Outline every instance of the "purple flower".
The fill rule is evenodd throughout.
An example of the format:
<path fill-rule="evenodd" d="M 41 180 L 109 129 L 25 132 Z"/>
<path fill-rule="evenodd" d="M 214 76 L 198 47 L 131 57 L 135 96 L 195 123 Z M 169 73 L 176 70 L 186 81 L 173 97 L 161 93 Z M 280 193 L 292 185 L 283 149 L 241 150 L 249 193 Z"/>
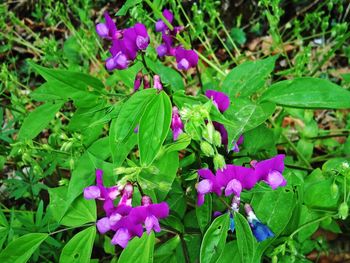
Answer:
<path fill-rule="evenodd" d="M 154 75 L 153 80 L 153 84 L 154 88 L 158 90 L 159 91 L 161 91 L 163 88 L 159 75 Z"/>
<path fill-rule="evenodd" d="M 257 177 L 261 180 L 267 183 L 273 190 L 280 186 L 285 186 L 287 182 L 286 181 L 282 174 L 282 173 L 284 169 L 284 161 L 285 155 L 281 154 L 280 154 L 270 159 L 259 162 L 256 162 L 254 165 L 255 172 Z"/>
<path fill-rule="evenodd" d="M 159 57 L 168 56 L 174 56 L 175 54 L 175 49 L 173 46 L 173 38 L 172 36 L 167 34 L 163 32 L 162 35 L 163 44 L 159 45 L 156 50 Z"/>
<path fill-rule="evenodd" d="M 128 245 L 129 240 L 135 236 L 141 237 L 143 232 L 143 229 L 141 224 L 135 224 L 132 222 L 132 218 L 128 215 L 120 219 L 114 226 L 114 228 L 116 232 L 113 237 L 111 241 L 111 243 L 115 245 L 119 245 L 123 248 L 124 248 Z"/>
<path fill-rule="evenodd" d="M 184 126 L 181 119 L 179 115 L 178 109 L 175 105 L 172 110 L 172 116 L 171 127 L 173 134 L 173 139 L 174 141 L 177 140 L 178 136 L 182 133 L 183 133 L 183 130 Z"/>
<path fill-rule="evenodd" d="M 206 97 L 207 97 L 210 99 L 212 99 L 213 103 L 218 109 L 222 113 L 226 111 L 230 105 L 230 100 L 228 96 L 225 93 L 214 90 L 207 90 L 205 93 Z"/>
<path fill-rule="evenodd" d="M 234 145 L 232 149 L 234 152 L 238 152 L 240 151 L 239 146 L 240 145 L 243 143 L 244 139 L 243 135 L 241 135 L 237 141 L 238 142 L 234 143 Z"/>
<path fill-rule="evenodd" d="M 142 71 L 138 72 L 135 78 L 134 83 L 134 92 L 138 91 L 141 85 L 143 76 L 142 72 L 140 72 Z"/>
<path fill-rule="evenodd" d="M 196 67 L 196 66 L 198 63 L 198 56 L 196 52 L 192 50 L 186 50 L 180 46 L 176 48 L 175 52 L 175 56 L 177 63 L 177 68 L 180 70 L 188 70 L 189 68 Z"/>
<path fill-rule="evenodd" d="M 152 229 L 156 232 L 160 232 L 159 219 L 167 217 L 169 214 L 169 208 L 168 203 L 164 202 L 157 204 L 152 204 L 151 198 L 147 196 L 143 196 L 142 199 L 142 206 L 136 207 L 130 212 L 130 216 L 134 222 L 134 223 L 139 224 L 144 224 L 145 227 L 148 234 L 150 233 Z"/>
<path fill-rule="evenodd" d="M 104 14 L 105 19 L 105 23 L 98 23 L 96 26 L 96 31 L 98 35 L 102 38 L 105 38 L 111 40 L 120 38 L 122 35 L 122 31 L 118 30 L 115 24 L 112 19 L 106 11 Z"/>
<path fill-rule="evenodd" d="M 220 185 L 225 188 L 225 196 L 229 196 L 233 194 L 239 197 L 242 190 L 245 189 L 249 190 L 249 189 L 253 188 L 258 181 L 259 177 L 255 173 L 254 169 L 239 166 L 231 165 L 227 165 L 223 170 L 217 170 L 217 177 Z"/>
<path fill-rule="evenodd" d="M 207 168 L 203 169 L 197 170 L 200 177 L 204 179 L 199 182 L 197 186 L 197 193 L 198 191 L 197 200 L 197 205 L 200 206 L 204 203 L 204 198 L 205 194 L 207 194 L 213 192 L 217 194 L 219 196 L 221 196 L 222 190 L 222 188 L 218 181 L 218 178 L 208 169 Z"/>
<path fill-rule="evenodd" d="M 162 32 L 168 29 L 168 27 L 164 22 L 164 21 L 160 19 L 156 22 L 155 27 L 156 32 Z M 166 9 L 164 9 L 162 14 L 171 25 L 173 21 L 173 16 L 172 12 Z"/>
<path fill-rule="evenodd" d="M 271 231 L 269 227 L 261 223 L 258 218 L 257 218 L 250 205 L 248 204 L 245 205 L 245 209 L 247 216 L 247 218 L 251 228 L 254 235 L 258 241 L 259 242 L 261 242 L 268 238 L 273 237 L 274 237 L 274 233 Z"/>
<path fill-rule="evenodd" d="M 109 187 L 105 187 L 103 184 L 103 171 L 98 169 L 96 171 L 96 186 L 90 186 L 84 189 L 84 197 L 87 199 L 100 199 L 104 201 L 103 207 L 108 216 L 108 214 L 110 214 L 114 207 L 113 202 L 120 194 L 120 190 L 118 186 Z"/>
<path fill-rule="evenodd" d="M 127 48 L 136 52 L 139 50 L 144 50 L 148 47 L 150 40 L 147 31 L 147 29 L 144 24 L 140 23 L 137 23 L 132 27 L 124 30 L 123 35 L 123 39 Z"/>

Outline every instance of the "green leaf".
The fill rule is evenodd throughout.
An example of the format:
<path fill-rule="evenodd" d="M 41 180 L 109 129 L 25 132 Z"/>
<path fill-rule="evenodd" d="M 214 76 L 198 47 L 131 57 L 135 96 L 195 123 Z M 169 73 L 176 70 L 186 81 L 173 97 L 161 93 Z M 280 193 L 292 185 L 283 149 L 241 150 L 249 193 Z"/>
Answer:
<path fill-rule="evenodd" d="M 206 232 L 203 238 L 200 251 L 200 263 L 210 263 L 217 262 L 217 260 L 220 256 L 224 249 L 228 232 L 229 226 L 229 213 L 220 216 L 215 219 Z"/>
<path fill-rule="evenodd" d="M 141 263 L 152 263 L 153 261 L 153 256 L 155 237 L 153 231 L 149 235 L 145 232 L 141 238 L 136 237 L 131 240 L 126 248 L 124 249 L 119 258 L 118 263 L 143 262 Z"/>
<path fill-rule="evenodd" d="M 151 164 L 155 158 L 161 147 L 167 135 L 170 128 L 171 119 L 171 115 L 172 109 L 170 100 L 167 94 L 163 91 L 158 95 L 157 95 L 151 103 L 147 107 L 144 114 L 141 119 L 139 129 L 138 137 L 138 141 L 140 153 L 140 159 L 142 165 L 147 166 Z"/>
<path fill-rule="evenodd" d="M 72 99 L 74 102 L 75 106 L 80 107 L 89 107 L 97 105 L 99 101 L 99 96 L 96 94 L 86 89 L 86 90 L 77 89 L 74 87 L 65 84 L 59 81 L 55 80 L 51 80 L 41 85 L 38 89 L 37 87 L 30 95 L 34 100 L 39 101 L 46 101 L 50 100 L 61 99 L 66 101 Z"/>
<path fill-rule="evenodd" d="M 232 241 L 227 243 L 226 244 L 224 250 L 220 257 L 217 261 L 216 263 L 235 263 L 240 261 L 240 257 L 239 257 L 237 241 Z"/>
<path fill-rule="evenodd" d="M 237 240 L 238 250 L 240 257 L 240 262 L 247 263 L 252 262 L 254 261 L 255 253 L 256 245 L 257 247 L 256 241 L 253 235 L 249 225 L 247 221 L 244 216 L 243 216 L 239 213 L 235 213 L 234 218 L 236 232 Z"/>
<path fill-rule="evenodd" d="M 350 92 L 333 83 L 328 80 L 308 77 L 304 77 L 291 80 L 287 80 L 275 83 L 268 90 L 264 92 L 261 98 L 261 101 L 270 101 L 280 105 L 287 106 L 305 108 L 328 108 L 341 109 L 350 108 Z"/>
<path fill-rule="evenodd" d="M 67 70 L 53 69 L 46 68 L 38 65 L 28 60 L 28 64 L 32 67 L 47 81 L 51 81 L 51 80 L 60 82 L 63 85 L 72 87 L 79 90 L 86 90 L 88 86 L 97 90 L 105 89 L 103 83 L 98 79 L 86 74 L 79 72 L 72 72 Z"/>
<path fill-rule="evenodd" d="M 82 263 L 86 263 L 90 262 L 90 259 L 92 251 L 94 241 L 96 233 L 96 226 L 92 226 L 75 235 L 64 247 L 61 253 L 59 261 L 61 263 L 69 263 L 73 262 Z"/>
<path fill-rule="evenodd" d="M 322 181 L 317 181 L 313 183 L 311 183 L 305 184 L 304 193 L 304 202 L 307 206 L 311 207 L 328 208 L 336 208 L 339 198 L 339 193 L 336 193 L 336 195 L 332 194 L 332 185 L 335 179 L 331 178 L 329 179 L 325 179 Z"/>
<path fill-rule="evenodd" d="M 258 90 L 263 87 L 267 78 L 274 68 L 275 62 L 278 56 L 273 56 L 262 60 L 252 61 L 247 61 L 231 70 L 223 82 L 221 89 L 228 95 L 233 102 L 239 96 L 243 97 L 247 97 L 251 95 Z"/>
<path fill-rule="evenodd" d="M 126 15 L 127 11 L 131 8 L 137 4 L 142 2 L 142 0 L 127 0 L 117 13 L 116 15 L 118 16 L 122 16 Z"/>
<path fill-rule="evenodd" d="M 242 99 L 236 99 L 233 104 L 224 114 L 225 118 L 231 121 L 228 123 L 223 123 L 228 131 L 228 141 L 230 142 L 237 139 L 241 134 L 254 128 L 261 124 L 272 115 L 275 109 L 275 104 L 267 102 L 268 103 L 254 104 L 248 100 Z M 234 123 L 233 127 L 230 123 Z"/>
<path fill-rule="evenodd" d="M 20 237 L 11 242 L 0 254 L 0 263 L 24 263 L 28 261 L 31 256 L 40 245 L 48 236 L 48 234 L 42 233 L 31 233 Z"/>
<path fill-rule="evenodd" d="M 207 226 L 211 220 L 212 210 L 212 200 L 211 195 L 205 195 L 205 200 L 204 204 L 200 206 L 196 206 L 196 210 L 195 208 L 198 224 L 202 233 L 205 231 Z"/>
<path fill-rule="evenodd" d="M 156 262 L 162 261 L 167 262 L 166 259 L 174 255 L 176 249 L 180 244 L 181 241 L 179 235 L 176 235 L 176 236 L 170 239 L 157 248 L 156 249 L 154 253 L 154 258 Z"/>
<path fill-rule="evenodd" d="M 117 143 L 120 142 L 125 142 L 128 138 L 132 134 L 139 123 L 140 120 L 145 111 L 146 106 L 155 98 L 157 89 L 147 89 L 135 93 L 125 102 L 120 111 L 117 119 L 110 131 L 114 135 L 114 139 Z"/>
<path fill-rule="evenodd" d="M 281 188 L 278 189 L 254 193 L 251 203 L 258 218 L 271 229 L 273 233 L 277 236 L 283 231 L 288 224 L 293 212 L 295 206 L 296 200 L 294 193 L 292 191 Z"/>
<path fill-rule="evenodd" d="M 191 141 L 191 137 L 185 133 L 184 133 L 180 135 L 177 140 L 171 143 L 164 146 L 164 152 L 163 154 L 170 152 L 183 150 L 184 149 L 189 145 Z"/>
<path fill-rule="evenodd" d="M 28 139 L 32 139 L 36 137 L 49 123 L 55 116 L 55 115 L 63 105 L 63 102 L 57 102 L 55 103 L 51 102 L 47 102 L 37 108 L 26 117 L 19 131 L 18 136 L 18 140 Z"/>
<path fill-rule="evenodd" d="M 60 218 L 67 206 L 68 206 L 66 196 L 67 191 L 67 187 L 49 188 L 50 199 L 50 203 L 49 208 L 52 215 L 55 219 L 63 225 L 70 227 L 75 227 L 80 226 L 87 223 L 96 221 L 96 205 L 94 200 L 85 200 L 82 196 L 78 198 L 70 205 L 68 210 L 62 219 Z"/>
<path fill-rule="evenodd" d="M 166 196 L 171 188 L 171 187 L 176 176 L 177 171 L 179 166 L 179 160 L 177 152 L 170 152 L 165 154 L 159 159 L 154 162 L 153 165 L 158 172 L 152 173 L 146 170 L 141 171 L 139 176 L 140 182 L 142 186 L 146 186 L 145 188 L 154 190 L 157 197 L 157 202 L 163 201 Z"/>

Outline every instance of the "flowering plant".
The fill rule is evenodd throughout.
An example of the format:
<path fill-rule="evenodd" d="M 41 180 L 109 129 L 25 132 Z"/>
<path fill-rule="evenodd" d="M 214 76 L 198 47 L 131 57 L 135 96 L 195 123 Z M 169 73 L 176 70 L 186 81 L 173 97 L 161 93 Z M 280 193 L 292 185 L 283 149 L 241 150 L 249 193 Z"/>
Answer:
<path fill-rule="evenodd" d="M 84 227 L 69 240 L 64 242 L 59 262 L 86 262 L 99 257 L 98 249 L 103 250 L 115 262 L 200 262 L 204 263 L 225 262 L 260 262 L 264 259 L 275 262 L 279 258 L 284 260 L 302 258 L 308 249 L 302 246 L 319 227 L 335 232 L 339 230 L 338 220 L 348 218 L 349 193 L 347 183 L 350 171 L 347 159 L 342 159 L 314 170 L 311 155 L 306 156 L 303 147 L 308 147 L 309 137 L 296 146 L 291 138 L 286 135 L 282 122 L 288 114 L 302 115 L 298 109 L 339 109 L 350 108 L 350 92 L 325 79 L 301 77 L 278 81 L 270 77 L 279 58 L 278 54 L 261 60 L 240 62 L 228 72 L 222 69 L 195 47 L 189 27 L 181 26 L 170 9 L 159 10 L 151 1 L 146 0 L 147 8 L 153 11 L 156 20 L 151 23 L 140 21 L 123 28 L 115 23 L 114 17 L 106 11 L 95 26 L 98 43 L 104 47 L 101 58 L 103 66 L 95 77 L 80 72 L 46 68 L 29 61 L 29 65 L 47 81 L 33 92 L 33 97 L 45 103 L 28 115 L 18 133 L 18 145 L 33 140 L 52 119 L 68 105 L 76 110 L 73 115 L 63 120 L 73 137 L 48 138 L 64 141 L 61 151 L 71 151 L 69 159 L 61 158 L 66 170 L 73 171 L 58 185 L 49 188 L 49 206 L 48 232 L 42 229 L 17 239 L 0 253 L 0 262 L 5 262 L 12 249 L 22 242 L 33 239 L 32 244 L 23 258 L 27 261 L 43 241 L 54 243 L 52 236 L 61 233 L 56 228 L 64 225 L 68 229 Z M 127 1 L 125 9 L 133 2 Z M 313 116 L 307 118 L 314 123 Z"/>

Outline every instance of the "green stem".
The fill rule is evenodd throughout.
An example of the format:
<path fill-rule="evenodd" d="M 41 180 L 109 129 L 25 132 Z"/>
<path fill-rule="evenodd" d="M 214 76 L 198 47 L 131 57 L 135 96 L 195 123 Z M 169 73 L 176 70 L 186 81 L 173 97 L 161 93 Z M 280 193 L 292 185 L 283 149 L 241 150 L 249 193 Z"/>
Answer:
<path fill-rule="evenodd" d="M 294 231 L 290 236 L 290 237 L 292 240 L 294 236 L 303 229 L 309 226 L 322 221 L 332 216 L 328 215 L 323 217 L 322 217 L 304 224 Z"/>

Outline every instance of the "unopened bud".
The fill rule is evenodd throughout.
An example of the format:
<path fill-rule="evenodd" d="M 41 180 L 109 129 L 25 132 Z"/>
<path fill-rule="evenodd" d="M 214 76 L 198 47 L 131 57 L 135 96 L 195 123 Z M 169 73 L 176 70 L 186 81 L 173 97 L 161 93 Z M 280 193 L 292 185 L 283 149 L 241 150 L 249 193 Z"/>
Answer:
<path fill-rule="evenodd" d="M 161 91 L 163 88 L 159 75 L 154 75 L 153 80 L 153 82 L 154 88 L 158 90 L 159 91 Z"/>
<path fill-rule="evenodd" d="M 331 186 L 331 195 L 334 200 L 337 196 L 339 192 L 339 188 L 337 184 L 335 183 L 334 182 Z"/>
<path fill-rule="evenodd" d="M 126 170 L 126 168 L 124 167 L 117 167 L 119 168 L 115 168 L 114 170 L 117 175 L 122 174 L 124 174 Z"/>
<path fill-rule="evenodd" d="M 216 131 L 214 133 L 213 142 L 214 140 L 214 145 L 218 147 L 221 146 L 222 142 L 222 138 L 220 132 Z"/>
<path fill-rule="evenodd" d="M 211 145 L 207 142 L 206 141 L 202 141 L 200 145 L 201 150 L 205 156 L 213 156 L 214 154 L 214 150 Z"/>
<path fill-rule="evenodd" d="M 223 169 L 226 165 L 225 160 L 223 156 L 219 154 L 218 154 L 214 156 L 214 161 L 213 159 L 214 165 L 216 170 L 221 169 Z"/>
<path fill-rule="evenodd" d="M 213 140 L 215 129 L 212 123 L 210 122 L 208 122 L 206 126 L 208 138 L 205 138 L 211 143 L 213 143 Z"/>
<path fill-rule="evenodd" d="M 343 202 L 339 207 L 338 212 L 341 219 L 345 220 L 348 216 L 349 212 L 349 208 L 346 202 Z"/>

